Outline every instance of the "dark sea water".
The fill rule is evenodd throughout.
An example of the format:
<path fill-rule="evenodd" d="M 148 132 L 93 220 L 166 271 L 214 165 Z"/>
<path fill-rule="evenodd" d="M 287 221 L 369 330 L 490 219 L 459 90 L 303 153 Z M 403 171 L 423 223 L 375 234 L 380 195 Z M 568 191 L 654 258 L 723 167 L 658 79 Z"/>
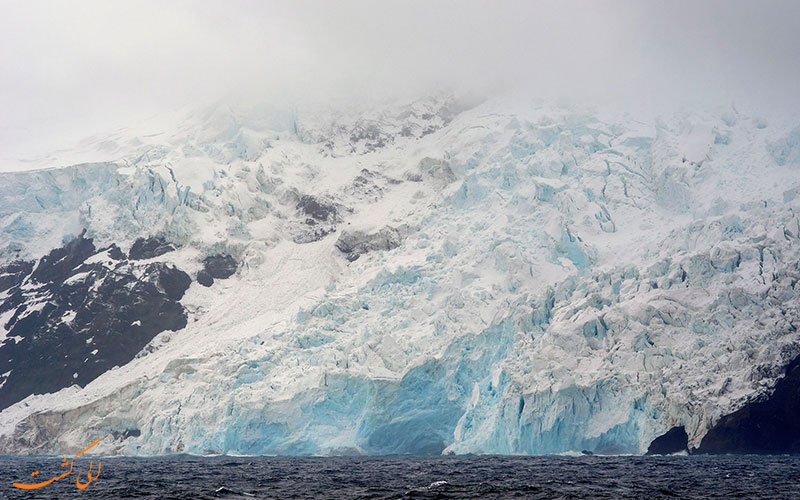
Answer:
<path fill-rule="evenodd" d="M 492 499 L 623 499 L 730 498 L 800 499 L 800 457 L 773 456 L 569 457 L 524 457 L 480 456 L 421 458 L 392 457 L 376 458 L 304 458 L 274 457 L 238 458 L 224 457 L 110 458 L 102 459 L 102 469 L 97 481 L 81 491 L 75 487 L 79 469 L 83 470 L 82 482 L 86 482 L 87 459 L 76 459 L 73 473 L 47 486 L 33 490 L 22 490 L 12 487 L 11 482 L 34 482 L 29 473 L 39 469 L 38 482 L 53 477 L 61 470 L 59 458 L 0 458 L 0 498 L 21 499 L 201 499 L 432 499 L 469 498 Z"/>

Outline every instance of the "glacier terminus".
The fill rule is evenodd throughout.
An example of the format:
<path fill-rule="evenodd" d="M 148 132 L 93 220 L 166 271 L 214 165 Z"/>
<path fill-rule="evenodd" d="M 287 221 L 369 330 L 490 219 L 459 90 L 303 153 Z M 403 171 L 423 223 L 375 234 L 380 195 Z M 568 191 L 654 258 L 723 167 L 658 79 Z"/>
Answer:
<path fill-rule="evenodd" d="M 134 127 L 90 138 L 68 153 L 25 171 L 0 173 L 0 454 L 64 454 L 104 435 L 97 448 L 107 454 L 279 454 L 304 455 L 646 453 L 652 442 L 672 430 L 685 451 L 761 451 L 733 442 L 758 411 L 730 416 L 761 402 L 777 414 L 796 397 L 796 362 L 800 357 L 800 123 L 747 115 L 732 106 L 643 117 L 610 110 L 498 97 L 477 100 L 444 93 L 356 113 L 337 108 L 212 105 L 195 109 L 166 125 Z"/>

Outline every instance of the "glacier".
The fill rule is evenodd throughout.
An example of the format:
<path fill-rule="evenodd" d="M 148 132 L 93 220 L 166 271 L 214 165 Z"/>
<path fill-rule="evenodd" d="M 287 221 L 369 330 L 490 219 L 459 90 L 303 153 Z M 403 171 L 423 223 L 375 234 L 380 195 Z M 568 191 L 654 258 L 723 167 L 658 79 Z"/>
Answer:
<path fill-rule="evenodd" d="M 140 237 L 157 236 L 176 248 L 143 262 L 162 262 L 188 273 L 194 281 L 180 300 L 189 318 L 185 328 L 161 332 L 133 359 L 85 384 L 33 395 L 0 411 L 0 453 L 65 453 L 101 436 L 100 452 L 131 455 L 191 454 L 546 454 L 588 450 L 598 453 L 644 453 L 651 441 L 673 427 L 683 426 L 694 449 L 719 418 L 768 393 L 800 350 L 800 213 L 800 144 L 795 123 L 748 117 L 733 109 L 677 111 L 673 116 L 635 117 L 615 111 L 506 99 L 468 100 L 442 95 L 365 111 L 240 108 L 221 104 L 192 114 L 178 127 L 145 134 L 126 129 L 84 143 L 90 161 L 63 167 L 0 174 L 0 262 L 39 258 L 85 231 L 98 248 L 114 244 L 127 251 Z M 234 275 L 203 287 L 197 280 L 208 257 L 229 254 L 238 264 Z"/>

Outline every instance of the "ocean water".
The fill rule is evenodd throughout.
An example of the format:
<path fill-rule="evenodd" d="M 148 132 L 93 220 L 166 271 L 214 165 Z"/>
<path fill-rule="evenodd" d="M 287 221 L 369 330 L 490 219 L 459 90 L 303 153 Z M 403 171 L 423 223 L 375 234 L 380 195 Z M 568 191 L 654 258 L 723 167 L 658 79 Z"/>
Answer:
<path fill-rule="evenodd" d="M 629 456 L 531 457 L 483 456 L 421 458 L 417 457 L 243 457 L 198 457 L 178 456 L 161 458 L 104 458 L 98 479 L 83 490 L 77 488 L 78 469 L 82 471 L 81 482 L 85 483 L 89 459 L 78 458 L 70 475 L 39 489 L 23 490 L 12 487 L 12 482 L 33 483 L 30 473 L 38 469 L 37 482 L 53 477 L 61 471 L 61 459 L 53 457 L 0 457 L 0 498 L 19 499 L 205 499 L 449 499 L 453 498 L 500 499 L 674 499 L 678 498 L 705 499 L 800 499 L 800 456 L 684 456 L 654 457 Z"/>

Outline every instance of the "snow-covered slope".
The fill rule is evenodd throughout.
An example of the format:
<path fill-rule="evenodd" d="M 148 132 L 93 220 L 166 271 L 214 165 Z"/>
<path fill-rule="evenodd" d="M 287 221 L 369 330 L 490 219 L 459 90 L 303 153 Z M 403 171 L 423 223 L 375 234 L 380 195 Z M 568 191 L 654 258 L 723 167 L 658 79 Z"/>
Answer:
<path fill-rule="evenodd" d="M 651 121 L 615 113 L 496 99 L 480 102 L 440 97 L 358 113 L 216 107 L 196 113 L 173 129 L 138 135 L 129 129 L 84 143 L 94 163 L 0 175 L 0 251 L 5 262 L 35 260 L 85 231 L 97 249 L 117 245 L 127 253 L 137 238 L 158 237 L 174 246 L 147 259 L 188 273 L 193 281 L 180 300 L 188 319 L 185 327 L 158 333 L 134 359 L 78 386 L 66 381 L 56 393 L 31 395 L 0 412 L 0 453 L 62 453 L 102 436 L 101 451 L 126 454 L 197 453 L 552 453 L 572 451 L 639 453 L 668 428 L 683 425 L 695 447 L 715 421 L 768 391 L 800 351 L 798 285 L 800 261 L 800 129 L 727 111 L 686 111 Z M 214 276 L 213 261 L 232 257 L 237 272 Z M 48 332 L 29 332 L 0 342 L 32 342 Z M 18 314 L 16 304 L 0 325 L 9 333 Z M 119 266 L 105 258 L 89 257 L 97 265 Z M 29 286 L 20 272 L 8 283 Z"/>

